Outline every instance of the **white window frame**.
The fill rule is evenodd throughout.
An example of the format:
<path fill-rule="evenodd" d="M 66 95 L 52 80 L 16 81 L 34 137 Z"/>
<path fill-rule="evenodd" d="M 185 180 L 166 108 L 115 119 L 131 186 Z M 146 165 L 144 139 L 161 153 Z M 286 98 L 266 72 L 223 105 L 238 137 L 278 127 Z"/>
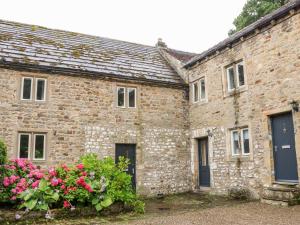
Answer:
<path fill-rule="evenodd" d="M 197 81 L 192 84 L 193 86 L 193 103 L 195 103 L 199 102 L 200 98 L 199 94 L 200 92 L 199 91 L 200 87 L 199 89 L 199 82 Z M 197 85 L 198 87 L 198 98 L 199 99 L 195 100 L 195 92 L 196 94 L 195 89 L 195 85 Z"/>
<path fill-rule="evenodd" d="M 205 101 L 207 97 L 206 82 L 205 77 L 202 78 L 198 80 L 200 81 L 198 82 L 199 84 L 198 83 L 199 89 L 198 87 L 199 91 L 199 100 L 201 101 Z M 201 81 L 204 81 L 205 92 L 204 93 L 205 95 L 203 99 L 201 95 L 202 91 L 202 88 Z"/>
<path fill-rule="evenodd" d="M 238 138 L 239 146 L 240 144 L 240 135 L 238 130 L 231 130 L 231 134 L 230 132 L 231 136 L 231 150 L 232 156 L 236 156 L 240 155 L 240 152 L 236 153 L 238 154 L 234 153 L 234 138 L 233 133 L 236 132 L 237 132 L 239 140 Z"/>
<path fill-rule="evenodd" d="M 126 108 L 126 88 L 124 87 L 117 87 L 117 97 L 116 95 L 117 99 L 117 103 L 116 101 L 117 107 L 122 108 Z M 119 100 L 118 102 L 119 96 L 119 89 L 123 89 L 124 91 L 123 95 L 124 97 L 124 102 L 123 106 L 119 106 Z"/>
<path fill-rule="evenodd" d="M 26 101 L 32 101 L 33 91 L 33 84 L 34 86 L 33 81 L 35 80 L 31 77 L 22 77 L 21 90 L 21 100 Z M 30 79 L 31 81 L 30 97 L 30 99 L 24 99 L 23 96 L 24 92 L 23 94 L 24 88 L 24 80 L 26 79 Z"/>
<path fill-rule="evenodd" d="M 47 90 L 46 92 L 47 88 L 47 79 L 43 78 L 36 78 L 35 81 L 35 101 L 40 102 L 45 102 L 46 100 L 47 95 L 46 97 Z M 45 85 L 44 90 L 44 98 L 43 100 L 39 100 L 37 99 L 37 95 L 38 81 L 40 80 L 44 80 L 45 84 L 43 85 Z"/>
<path fill-rule="evenodd" d="M 242 130 L 241 128 L 240 137 L 241 143 L 242 155 L 250 155 L 250 139 L 249 128 L 243 128 Z M 245 153 L 244 150 L 244 139 L 243 134 L 244 130 L 248 130 L 248 134 L 249 148 L 249 153 Z"/>
<path fill-rule="evenodd" d="M 31 154 L 31 133 L 27 133 L 21 132 L 23 133 L 19 133 L 18 136 L 18 158 L 20 158 L 20 152 L 21 142 L 20 144 L 21 140 L 21 135 L 25 135 L 29 136 L 28 151 L 28 155 L 27 159 L 30 159 L 31 155 L 30 152 Z"/>
<path fill-rule="evenodd" d="M 236 89 L 235 80 L 235 75 L 236 77 L 235 73 L 234 66 L 230 66 L 226 68 L 227 85 L 227 89 L 229 93 L 230 92 Z M 231 89 L 230 86 L 229 71 L 229 69 L 233 69 L 234 85 L 233 84 L 234 88 Z"/>
<path fill-rule="evenodd" d="M 137 106 L 137 89 L 133 87 L 129 87 L 125 89 L 128 89 L 126 90 L 127 94 L 127 104 L 128 108 L 136 108 Z M 136 106 L 133 107 L 129 105 L 129 92 L 130 90 L 134 90 L 135 96 L 135 101 L 134 99 L 135 103 L 134 105 Z"/>
<path fill-rule="evenodd" d="M 237 82 L 236 87 L 244 87 L 246 85 L 245 72 L 244 62 L 243 61 L 239 61 L 241 62 L 237 63 L 235 67 L 236 71 L 235 74 L 236 72 L 236 80 Z M 238 66 L 241 65 L 243 66 L 244 74 L 244 85 L 240 85 L 239 74 Z"/>
<path fill-rule="evenodd" d="M 33 150 L 32 148 L 33 154 L 33 160 L 38 161 L 44 161 L 46 158 L 46 134 L 40 133 L 34 133 L 33 146 Z M 43 158 L 36 158 L 35 155 L 35 150 L 36 140 L 36 136 L 44 136 L 44 151 Z"/>

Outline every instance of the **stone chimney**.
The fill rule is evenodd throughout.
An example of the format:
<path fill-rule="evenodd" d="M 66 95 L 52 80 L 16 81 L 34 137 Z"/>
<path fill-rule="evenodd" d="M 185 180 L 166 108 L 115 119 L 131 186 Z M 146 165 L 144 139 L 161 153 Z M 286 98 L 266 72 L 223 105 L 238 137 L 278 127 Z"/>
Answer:
<path fill-rule="evenodd" d="M 167 47 L 166 43 L 162 41 L 162 38 L 158 38 L 158 40 L 156 44 L 156 47 L 163 48 L 167 48 Z"/>

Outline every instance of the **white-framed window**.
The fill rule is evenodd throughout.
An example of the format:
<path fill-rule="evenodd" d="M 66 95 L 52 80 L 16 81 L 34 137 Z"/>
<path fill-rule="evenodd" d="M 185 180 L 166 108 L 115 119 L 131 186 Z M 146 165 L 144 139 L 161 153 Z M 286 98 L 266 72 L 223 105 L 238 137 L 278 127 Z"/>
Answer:
<path fill-rule="evenodd" d="M 47 86 L 46 84 L 47 80 L 42 78 L 38 78 L 37 77 L 36 82 L 35 88 L 36 86 L 35 92 L 36 96 L 35 97 L 36 101 L 45 101 L 46 94 L 46 90 Z"/>
<path fill-rule="evenodd" d="M 128 106 L 130 108 L 136 108 L 136 88 L 127 88 L 127 92 Z"/>
<path fill-rule="evenodd" d="M 46 141 L 46 135 L 44 134 L 34 134 L 33 151 L 33 160 L 45 160 Z"/>
<path fill-rule="evenodd" d="M 24 100 L 32 100 L 33 78 L 29 77 L 22 77 L 21 95 L 21 99 Z"/>
<path fill-rule="evenodd" d="M 193 102 L 198 102 L 199 100 L 199 91 L 198 82 L 194 82 L 196 83 L 193 83 Z"/>
<path fill-rule="evenodd" d="M 47 79 L 41 78 L 26 77 L 22 77 L 21 88 L 21 100 L 31 101 L 33 100 L 39 102 L 44 102 L 46 99 Z"/>
<path fill-rule="evenodd" d="M 249 129 L 247 128 L 243 129 L 241 131 L 242 150 L 242 154 L 244 155 L 246 155 L 250 154 L 249 138 Z"/>
<path fill-rule="evenodd" d="M 232 65 L 226 68 L 227 87 L 227 89 L 229 92 L 234 90 L 237 88 L 245 86 L 246 83 L 245 76 L 244 64 L 243 61 L 240 61 L 240 62 L 232 64 Z"/>
<path fill-rule="evenodd" d="M 206 98 L 206 88 L 205 84 L 206 86 L 205 82 L 205 78 L 201 78 L 203 79 L 200 79 L 199 84 L 200 82 L 200 100 L 205 100 Z"/>
<path fill-rule="evenodd" d="M 235 78 L 234 71 L 234 67 L 230 66 L 232 67 L 227 68 L 227 81 L 228 91 L 231 91 L 235 89 Z"/>
<path fill-rule="evenodd" d="M 48 136 L 44 133 L 36 133 L 30 132 L 26 133 L 21 131 L 18 135 L 18 158 L 22 158 L 36 160 L 45 160 L 46 158 L 46 136 Z"/>
<path fill-rule="evenodd" d="M 245 81 L 244 66 L 243 61 L 236 64 L 237 82 L 237 86 L 240 87 L 245 85 Z"/>
<path fill-rule="evenodd" d="M 117 90 L 117 106 L 120 107 L 125 107 L 125 88 L 123 87 L 118 87 Z"/>
<path fill-rule="evenodd" d="M 192 84 L 193 101 L 195 103 L 197 102 L 206 100 L 206 85 L 205 78 L 202 78 L 196 81 Z"/>
<path fill-rule="evenodd" d="M 241 129 L 232 130 L 231 133 L 231 151 L 233 156 L 242 155 L 249 155 L 250 153 L 249 133 L 249 129 L 247 128 L 243 128 Z"/>
<path fill-rule="evenodd" d="M 117 87 L 117 107 L 124 108 L 136 108 L 137 104 L 137 88 L 133 87 Z"/>
<path fill-rule="evenodd" d="M 27 133 L 19 133 L 18 137 L 18 158 L 30 159 L 31 143 L 31 134 Z"/>

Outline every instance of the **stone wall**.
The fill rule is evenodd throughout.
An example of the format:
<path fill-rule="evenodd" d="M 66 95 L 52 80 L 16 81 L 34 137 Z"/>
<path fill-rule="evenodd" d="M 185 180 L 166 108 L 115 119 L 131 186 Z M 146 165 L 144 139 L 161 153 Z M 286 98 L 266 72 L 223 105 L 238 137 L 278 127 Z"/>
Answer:
<path fill-rule="evenodd" d="M 198 188 L 198 160 L 196 138 L 208 136 L 207 130 L 210 130 L 213 136 L 209 137 L 212 190 L 219 193 L 225 193 L 230 187 L 249 187 L 257 197 L 264 185 L 271 185 L 274 180 L 274 170 L 272 158 L 271 136 L 269 116 L 280 112 L 292 111 L 289 102 L 293 100 L 300 101 L 300 15 L 298 11 L 288 17 L 276 22 L 253 35 L 242 39 L 231 47 L 224 50 L 199 63 L 189 70 L 190 88 L 193 81 L 202 77 L 206 77 L 206 86 L 208 98 L 207 102 L 194 103 L 190 102 L 190 127 L 193 182 L 194 188 Z M 250 155 L 246 157 L 231 157 L 229 129 L 248 125 L 250 134 Z M 226 88 L 225 67 L 242 59 L 244 63 L 246 76 L 246 87 L 235 94 L 227 95 Z M 300 167 L 300 113 L 293 113 L 298 165 Z"/>
<path fill-rule="evenodd" d="M 86 152 L 95 152 L 102 157 L 115 155 L 115 143 L 131 143 L 137 145 L 137 190 L 139 194 L 151 195 L 190 191 L 190 161 L 188 149 L 188 107 L 186 90 L 178 88 L 153 86 L 131 83 L 122 83 L 94 78 L 43 74 L 38 73 L 20 72 L 0 68 L 0 138 L 4 139 L 8 147 L 10 159 L 17 156 L 17 135 L 19 131 L 42 132 L 47 133 L 47 151 L 46 162 L 35 162 L 43 165 L 55 165 L 63 162 L 70 163 L 75 161 Z M 46 103 L 25 102 L 20 100 L 21 76 L 47 77 L 47 99 Z M 116 108 L 116 86 L 128 86 L 137 88 L 137 108 Z"/>

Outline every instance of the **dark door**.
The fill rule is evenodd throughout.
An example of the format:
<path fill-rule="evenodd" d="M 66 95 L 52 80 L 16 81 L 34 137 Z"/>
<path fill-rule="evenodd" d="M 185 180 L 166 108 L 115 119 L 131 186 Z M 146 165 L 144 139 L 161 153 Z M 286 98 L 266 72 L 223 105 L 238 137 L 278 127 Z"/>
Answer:
<path fill-rule="evenodd" d="M 117 164 L 119 160 L 120 155 L 130 160 L 130 162 L 127 170 L 126 171 L 132 178 L 132 185 L 135 190 L 136 184 L 136 177 L 135 173 L 136 169 L 135 167 L 136 161 L 136 145 L 134 144 L 116 144 L 116 156 L 115 160 Z"/>
<path fill-rule="evenodd" d="M 198 146 L 199 164 L 199 186 L 205 186 L 209 187 L 210 185 L 210 170 L 208 156 L 208 139 L 206 138 L 204 139 L 199 139 L 198 142 Z"/>
<path fill-rule="evenodd" d="M 274 155 L 275 177 L 276 181 L 289 182 L 294 183 L 298 183 L 298 179 L 297 164 L 295 147 L 294 130 L 293 124 L 292 113 L 286 113 L 271 117 L 272 134 L 273 150 Z"/>

